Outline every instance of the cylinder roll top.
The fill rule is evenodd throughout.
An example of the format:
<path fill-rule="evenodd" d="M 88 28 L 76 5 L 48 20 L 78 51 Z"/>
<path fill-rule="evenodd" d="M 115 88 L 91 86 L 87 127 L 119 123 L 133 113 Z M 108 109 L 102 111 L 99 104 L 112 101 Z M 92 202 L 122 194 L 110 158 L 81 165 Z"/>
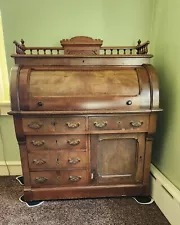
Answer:
<path fill-rule="evenodd" d="M 17 70 L 18 84 L 18 89 L 17 102 L 20 102 L 19 106 L 19 110 L 46 111 L 50 110 L 59 111 L 75 110 L 73 111 L 86 110 L 127 110 L 150 109 L 151 95 L 150 77 L 147 71 L 144 67 L 122 68 L 110 68 L 106 69 L 98 68 L 85 68 L 72 70 L 71 67 L 65 69 L 60 67 L 55 69 L 50 67 L 47 70 L 37 67 L 35 68 L 24 68 Z"/>

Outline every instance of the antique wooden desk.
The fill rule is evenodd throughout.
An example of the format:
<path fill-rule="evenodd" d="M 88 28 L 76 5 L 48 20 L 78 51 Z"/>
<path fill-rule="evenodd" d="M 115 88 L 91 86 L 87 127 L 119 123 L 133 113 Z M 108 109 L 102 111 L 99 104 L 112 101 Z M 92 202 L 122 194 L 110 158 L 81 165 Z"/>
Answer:
<path fill-rule="evenodd" d="M 60 41 L 63 47 L 26 47 L 23 40 L 19 43 L 15 41 L 16 53 L 12 55 L 16 63 L 11 72 L 11 106 L 12 110 L 9 114 L 13 115 L 16 133 L 20 151 L 24 181 L 24 194 L 27 201 L 43 199 L 89 198 L 111 196 L 146 196 L 149 192 L 148 187 L 152 140 L 156 129 L 157 112 L 159 112 L 159 92 L 156 72 L 149 62 L 152 55 L 147 54 L 149 41 L 142 44 L 139 40 L 137 46 L 107 47 L 102 47 L 102 40 L 80 36 Z"/>

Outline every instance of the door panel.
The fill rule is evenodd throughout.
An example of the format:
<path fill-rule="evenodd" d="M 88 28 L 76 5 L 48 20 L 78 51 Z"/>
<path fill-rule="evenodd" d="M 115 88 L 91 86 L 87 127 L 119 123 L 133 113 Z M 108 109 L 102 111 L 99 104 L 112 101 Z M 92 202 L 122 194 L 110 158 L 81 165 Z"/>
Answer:
<path fill-rule="evenodd" d="M 143 167 L 144 155 L 145 141 L 144 134 L 109 134 L 105 135 L 95 135 L 91 137 L 91 150 L 92 154 L 91 159 L 92 169 L 94 173 L 95 177 L 97 183 L 115 183 L 119 184 L 124 183 L 138 183 L 142 181 L 143 176 Z"/>

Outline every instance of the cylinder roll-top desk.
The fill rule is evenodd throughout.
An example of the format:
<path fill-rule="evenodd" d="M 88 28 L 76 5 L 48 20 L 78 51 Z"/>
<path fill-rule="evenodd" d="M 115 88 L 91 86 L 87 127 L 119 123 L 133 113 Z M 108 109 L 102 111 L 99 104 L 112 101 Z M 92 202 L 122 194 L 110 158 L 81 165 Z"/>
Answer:
<path fill-rule="evenodd" d="M 142 44 L 139 39 L 137 46 L 102 47 L 102 40 L 83 36 L 61 40 L 61 47 L 27 47 L 22 39 L 20 43 L 14 41 L 16 53 L 12 55 L 16 64 L 11 71 L 11 110 L 9 114 L 13 115 L 17 140 L 19 145 L 24 181 L 24 196 L 27 201 L 37 200 L 56 199 L 88 198 L 118 196 L 149 196 L 149 177 L 152 143 L 156 128 L 157 113 L 159 112 L 159 95 L 157 75 L 149 59 L 153 56 L 148 53 L 148 41 Z"/>

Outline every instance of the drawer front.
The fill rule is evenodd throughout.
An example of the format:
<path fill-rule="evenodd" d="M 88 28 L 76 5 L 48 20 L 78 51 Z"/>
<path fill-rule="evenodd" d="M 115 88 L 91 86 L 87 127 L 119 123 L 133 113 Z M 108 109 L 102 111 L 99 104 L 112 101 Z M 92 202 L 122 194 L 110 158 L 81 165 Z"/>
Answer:
<path fill-rule="evenodd" d="M 32 152 L 28 154 L 28 158 L 29 166 L 30 170 L 37 169 L 49 169 L 55 167 L 55 165 L 56 165 L 54 161 L 55 161 L 55 157 L 53 152 L 52 154 L 51 151 L 43 151 L 45 152 L 39 151 L 35 151 L 37 152 Z"/>
<path fill-rule="evenodd" d="M 145 131 L 148 129 L 149 117 L 145 115 L 122 115 L 118 116 L 111 116 L 93 117 L 89 117 L 89 130 L 95 131 L 106 130 L 120 130 L 124 131 L 127 130 L 131 130 L 132 132 Z"/>
<path fill-rule="evenodd" d="M 28 156 L 30 170 L 45 169 L 60 169 L 65 168 L 63 169 L 72 168 L 87 168 L 88 166 L 88 152 L 84 151 L 75 151 L 67 150 L 63 150 L 61 151 L 47 151 L 41 152 L 43 151 L 37 151 L 29 153 Z"/>
<path fill-rule="evenodd" d="M 27 147 L 30 151 L 30 149 L 35 150 L 50 150 L 67 149 L 86 149 L 86 136 L 84 135 L 62 135 L 56 136 L 56 135 L 54 136 L 27 136 Z"/>
<path fill-rule="evenodd" d="M 35 134 L 42 133 L 46 133 L 46 132 L 50 133 L 54 133 L 55 131 L 55 126 L 53 126 L 52 122 L 52 118 L 24 118 L 22 119 L 23 125 L 23 129 L 25 133 L 37 133 Z"/>
<path fill-rule="evenodd" d="M 85 117 L 65 117 L 57 118 L 59 117 L 55 118 L 54 119 L 56 128 L 56 132 L 60 132 L 65 133 L 72 132 L 70 133 L 75 132 L 73 133 L 85 131 Z"/>
<path fill-rule="evenodd" d="M 87 151 L 58 151 L 57 154 L 58 161 L 60 161 L 60 165 L 59 163 L 60 168 L 79 168 L 88 167 L 89 160 L 88 153 Z"/>
<path fill-rule="evenodd" d="M 23 129 L 25 133 L 33 133 L 31 134 L 37 133 L 35 134 L 42 133 L 66 133 L 70 132 L 71 133 L 75 133 L 85 131 L 85 118 L 83 117 L 59 117 L 41 118 L 37 117 L 39 118 L 23 118 Z"/>
<path fill-rule="evenodd" d="M 34 172 L 30 172 L 31 179 L 31 183 L 32 187 L 41 187 L 51 185 L 73 186 L 86 185 L 89 183 L 89 175 L 88 170 L 61 170 L 58 171 L 52 171 Z"/>

